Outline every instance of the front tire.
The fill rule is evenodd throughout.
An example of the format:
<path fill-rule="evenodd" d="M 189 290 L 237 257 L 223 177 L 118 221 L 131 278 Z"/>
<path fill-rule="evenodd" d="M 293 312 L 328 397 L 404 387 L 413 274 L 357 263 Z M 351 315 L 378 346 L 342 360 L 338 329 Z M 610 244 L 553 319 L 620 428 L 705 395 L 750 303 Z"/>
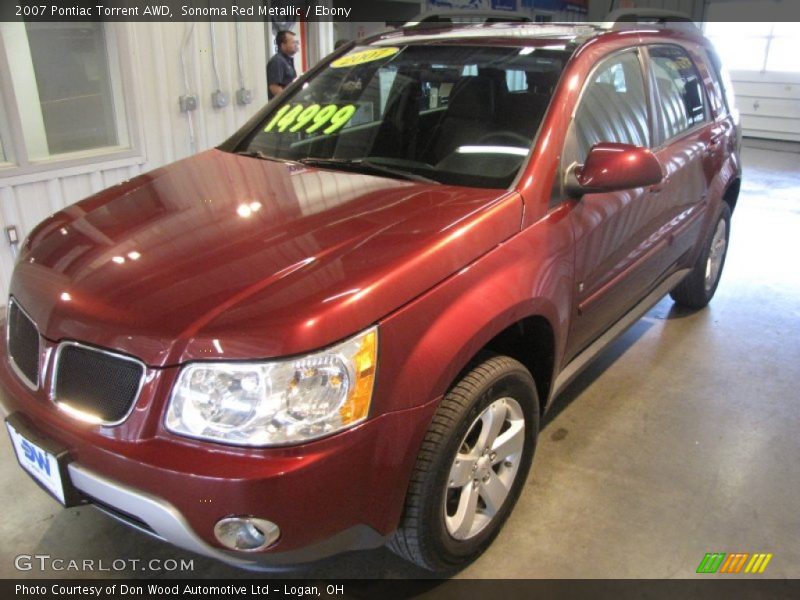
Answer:
<path fill-rule="evenodd" d="M 723 268 L 729 242 L 731 213 L 729 206 L 723 202 L 716 222 L 693 269 L 682 282 L 671 291 L 670 295 L 677 304 L 690 308 L 697 309 L 705 308 L 713 297 L 719 283 Z"/>
<path fill-rule="evenodd" d="M 533 457 L 539 424 L 539 402 L 535 384 L 530 372 L 518 361 L 504 356 L 495 356 L 479 364 L 463 377 L 443 399 L 435 414 L 422 445 L 412 476 L 400 525 L 389 544 L 390 549 L 404 558 L 428 570 L 444 573 L 463 567 L 482 553 L 497 535 L 516 502 L 526 479 Z"/>

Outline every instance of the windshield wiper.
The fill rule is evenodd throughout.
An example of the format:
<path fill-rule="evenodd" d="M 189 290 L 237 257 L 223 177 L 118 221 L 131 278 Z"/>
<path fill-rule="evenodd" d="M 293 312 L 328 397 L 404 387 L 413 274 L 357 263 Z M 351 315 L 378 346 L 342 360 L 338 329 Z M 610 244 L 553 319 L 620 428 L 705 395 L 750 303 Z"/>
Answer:
<path fill-rule="evenodd" d="M 440 183 L 430 178 L 407 171 L 381 165 L 365 159 L 346 159 L 326 158 L 308 157 L 298 159 L 296 161 L 308 166 L 325 167 L 388 176 L 403 179 L 427 183 L 439 184 Z"/>
<path fill-rule="evenodd" d="M 292 161 L 271 156 L 266 154 L 262 151 L 258 150 L 249 150 L 245 151 L 238 151 L 234 153 L 238 155 L 276 162 L 286 163 L 287 162 L 294 162 Z"/>

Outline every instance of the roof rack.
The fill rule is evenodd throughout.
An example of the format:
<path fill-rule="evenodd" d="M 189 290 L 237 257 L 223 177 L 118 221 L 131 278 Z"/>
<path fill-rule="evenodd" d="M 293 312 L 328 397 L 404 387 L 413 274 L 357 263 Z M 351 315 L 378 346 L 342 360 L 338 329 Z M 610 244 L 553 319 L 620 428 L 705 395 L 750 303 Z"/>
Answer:
<path fill-rule="evenodd" d="M 424 11 L 406 23 L 401 27 L 440 26 L 450 25 L 454 26 L 470 24 L 501 22 L 529 22 L 534 20 L 530 15 L 498 10 L 467 10 Z"/>
<path fill-rule="evenodd" d="M 601 24 L 601 28 L 608 30 L 630 29 L 643 25 L 667 27 L 697 32 L 700 28 L 689 15 L 681 12 L 649 8 L 626 8 L 613 11 L 608 14 L 605 22 Z"/>

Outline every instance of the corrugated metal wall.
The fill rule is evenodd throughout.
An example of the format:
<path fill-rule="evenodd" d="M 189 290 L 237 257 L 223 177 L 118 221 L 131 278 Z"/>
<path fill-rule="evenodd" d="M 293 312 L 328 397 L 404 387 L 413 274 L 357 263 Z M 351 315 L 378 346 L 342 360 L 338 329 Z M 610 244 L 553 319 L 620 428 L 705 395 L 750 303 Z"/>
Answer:
<path fill-rule="evenodd" d="M 788 141 L 800 142 L 800 72 L 783 73 L 769 72 L 731 72 L 737 104 L 742 116 L 743 135 L 751 137 Z"/>
<path fill-rule="evenodd" d="M 231 22 L 214 23 L 217 47 L 217 58 L 223 90 L 231 95 L 231 102 L 226 108 L 216 109 L 211 106 L 211 93 L 216 88 L 211 59 L 211 35 L 209 23 L 176 23 L 120 23 L 112 26 L 123 28 L 119 33 L 127 37 L 129 56 L 120 57 L 124 68 L 130 68 L 134 90 L 126 90 L 128 111 L 133 110 L 140 137 L 143 160 L 131 165 L 110 167 L 83 174 L 55 176 L 56 172 L 40 174 L 32 181 L 21 183 L 13 177 L 0 178 L 0 219 L 2 226 L 15 225 L 22 237 L 48 215 L 93 193 L 157 167 L 218 144 L 239 127 L 266 102 L 266 49 L 264 23 L 244 22 L 240 24 L 243 75 L 247 86 L 254 91 L 254 102 L 242 107 L 235 103 L 235 91 L 238 87 L 236 60 L 236 24 Z M 199 105 L 193 116 L 195 144 L 191 145 L 187 116 L 178 110 L 178 97 L 183 93 L 183 79 L 180 66 L 180 49 L 187 35 L 190 40 L 185 54 L 191 91 L 198 95 Z M 10 247 L 3 240 L 0 250 L 0 305 L 4 304 L 13 263 Z"/>

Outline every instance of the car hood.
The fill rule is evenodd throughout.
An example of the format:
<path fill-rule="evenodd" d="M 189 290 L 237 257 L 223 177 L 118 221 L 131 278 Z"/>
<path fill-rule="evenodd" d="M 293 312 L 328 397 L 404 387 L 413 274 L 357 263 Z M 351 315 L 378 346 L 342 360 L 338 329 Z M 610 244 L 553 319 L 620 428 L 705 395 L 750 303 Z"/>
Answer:
<path fill-rule="evenodd" d="M 210 150 L 115 186 L 51 216 L 31 233 L 16 267 L 10 291 L 36 323 L 42 335 L 53 341 L 72 339 L 129 353 L 156 367 L 198 359 L 265 358 L 295 354 L 329 345 L 365 328 L 446 278 L 518 231 L 522 215 L 522 201 L 515 192 L 447 186 L 311 168 Z"/>

